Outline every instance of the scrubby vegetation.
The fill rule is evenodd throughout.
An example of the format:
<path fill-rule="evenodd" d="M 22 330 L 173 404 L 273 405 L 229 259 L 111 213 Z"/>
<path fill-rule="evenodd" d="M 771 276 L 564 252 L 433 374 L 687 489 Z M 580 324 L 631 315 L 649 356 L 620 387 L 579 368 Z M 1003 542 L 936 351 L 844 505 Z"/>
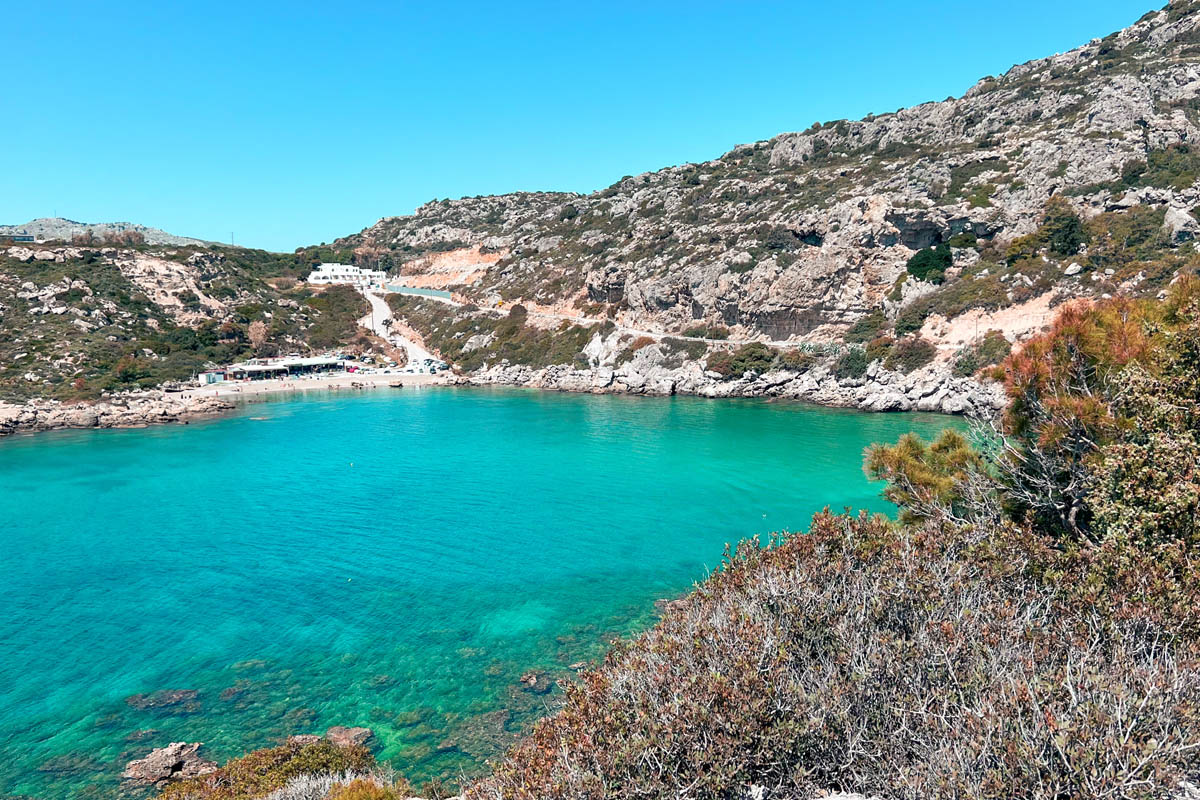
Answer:
<path fill-rule="evenodd" d="M 363 746 L 346 747 L 322 740 L 310 743 L 289 742 L 277 747 L 254 751 L 242 757 L 230 760 L 216 771 L 204 776 L 168 785 L 161 793 L 162 800 L 253 800 L 274 792 L 280 792 L 279 800 L 298 800 L 303 797 L 334 798 L 341 800 L 391 800 L 412 795 L 405 783 L 378 778 L 374 756 Z M 293 791 L 282 791 L 289 786 Z"/>
<path fill-rule="evenodd" d="M 890 348 L 884 361 L 885 368 L 905 373 L 911 372 L 932 362 L 936 356 L 937 350 L 933 343 L 919 336 L 910 336 L 899 340 Z"/>
<path fill-rule="evenodd" d="M 865 375 L 870 362 L 864 349 L 851 347 L 836 360 L 832 370 L 834 375 L 840 380 L 859 378 Z"/>
<path fill-rule="evenodd" d="M 1120 300 L 1065 309 L 1052 329 L 1003 362 L 1011 405 L 1000 429 L 968 437 L 948 432 L 930 445 L 914 437 L 869 449 L 866 467 L 902 510 L 896 523 L 881 516 L 818 514 L 807 534 L 783 538 L 769 547 L 743 542 L 695 593 L 671 608 L 654 630 L 613 650 L 601 667 L 567 690 L 567 705 L 495 768 L 494 776 L 467 790 L 470 798 L 739 797 L 758 785 L 766 797 L 809 797 L 836 790 L 893 798 L 1166 798 L 1200 768 L 1200 581 L 1200 563 L 1194 559 L 1200 498 L 1200 286 L 1185 279 L 1165 302 Z"/>
<path fill-rule="evenodd" d="M 857 321 L 849 328 L 844 336 L 844 340 L 849 343 L 865 343 L 877 337 L 887 326 L 886 317 L 882 309 L 876 308 Z"/>
<path fill-rule="evenodd" d="M 320 312 L 318 319 L 308 331 L 308 337 L 312 346 L 319 348 L 332 348 L 347 341 L 357 330 L 357 321 L 369 313 L 370 307 L 366 299 L 351 286 L 335 285 L 306 300 L 307 305 Z"/>
<path fill-rule="evenodd" d="M 187 380 L 208 364 L 224 364 L 247 357 L 340 346 L 358 335 L 354 320 L 366 313 L 366 302 L 347 287 L 333 287 L 316 297 L 292 276 L 309 271 L 307 251 L 284 255 L 235 248 L 153 247 L 134 242 L 117 251 L 77 243 L 71 250 L 39 246 L 35 252 L 52 257 L 19 259 L 0 253 L 0 299 L 6 336 L 0 338 L 0 398 L 18 400 L 37 394 L 65 400 L 92 399 L 105 392 L 156 386 L 165 382 Z M 152 265 L 168 278 L 135 282 L 129 275 L 137 263 Z M 183 275 L 192 283 L 181 286 Z"/>
<path fill-rule="evenodd" d="M 468 307 L 449 312 L 445 305 L 415 297 L 393 294 L 388 296 L 388 301 L 396 316 L 421 333 L 427 344 L 438 351 L 446 360 L 462 370 L 469 371 L 503 362 L 539 368 L 557 364 L 581 366 L 587 364 L 581 352 L 597 330 L 607 333 L 611 328 L 610 324 L 596 328 L 564 321 L 555 328 L 539 328 L 528 324 L 528 313 L 524 306 L 514 305 L 503 315 L 480 314 Z"/>
<path fill-rule="evenodd" d="M 988 330 L 983 336 L 959 350 L 955 357 L 953 369 L 953 375 L 960 377 L 970 377 L 985 368 L 999 364 L 1010 353 L 1012 346 L 1001 332 L 996 330 Z"/>
<path fill-rule="evenodd" d="M 710 354 L 706 362 L 706 369 L 717 373 L 726 378 L 739 378 L 747 372 L 762 374 L 776 367 L 779 361 L 779 352 L 770 346 L 760 343 L 750 343 L 740 347 L 735 351 L 717 351 Z"/>

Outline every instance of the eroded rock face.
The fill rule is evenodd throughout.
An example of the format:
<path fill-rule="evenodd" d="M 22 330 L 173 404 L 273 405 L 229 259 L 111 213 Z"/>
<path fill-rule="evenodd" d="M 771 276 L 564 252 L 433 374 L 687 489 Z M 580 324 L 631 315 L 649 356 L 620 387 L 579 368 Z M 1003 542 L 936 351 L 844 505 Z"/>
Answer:
<path fill-rule="evenodd" d="M 174 742 L 165 747 L 153 750 L 144 758 L 130 761 L 122 774 L 122 779 L 139 784 L 160 786 L 172 781 L 194 778 L 213 772 L 217 769 L 217 764 L 198 755 L 203 743 L 192 743 Z"/>

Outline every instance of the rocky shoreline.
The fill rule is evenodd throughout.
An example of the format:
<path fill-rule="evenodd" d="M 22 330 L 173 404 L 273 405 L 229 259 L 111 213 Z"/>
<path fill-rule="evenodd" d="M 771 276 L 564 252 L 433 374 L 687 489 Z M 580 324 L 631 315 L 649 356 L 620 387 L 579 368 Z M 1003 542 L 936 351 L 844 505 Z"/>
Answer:
<path fill-rule="evenodd" d="M 68 403 L 47 399 L 34 399 L 22 404 L 0 403 L 0 437 L 21 433 L 66 429 L 121 428 L 141 427 L 153 424 L 188 421 L 216 415 L 235 408 L 234 404 L 224 399 L 209 397 L 187 397 L 161 391 L 146 391 L 110 396 L 93 403 Z"/>
<path fill-rule="evenodd" d="M 580 369 L 559 365 L 539 369 L 517 365 L 502 365 L 454 378 L 447 385 L 464 386 L 511 386 L 566 392 L 655 396 L 688 395 L 711 398 L 745 398 L 762 397 L 802 401 L 829 407 L 855 408 L 866 411 L 925 411 L 989 419 L 1006 405 L 1000 386 L 952 376 L 935 365 L 907 374 L 885 370 L 875 362 L 862 378 L 838 379 L 827 366 L 818 366 L 803 372 L 780 370 L 760 374 L 748 372 L 739 378 L 726 379 L 693 363 L 674 368 L 656 365 L 640 370 L 636 362 L 613 368 L 599 367 Z M 186 422 L 227 412 L 237 406 L 232 400 L 209 396 L 190 396 L 151 390 L 107 397 L 92 403 L 69 403 L 39 398 L 20 404 L 0 403 L 0 438 L 15 434 L 71 429 L 144 427 L 153 424 Z"/>
<path fill-rule="evenodd" d="M 1007 403 L 1002 386 L 953 376 L 937 363 L 908 374 L 886 370 L 878 363 L 872 363 L 862 378 L 838 379 L 825 364 L 803 371 L 776 370 L 760 374 L 748 371 L 739 378 L 727 379 L 692 362 L 676 368 L 657 366 L 639 370 L 636 360 L 621 367 L 578 369 L 561 365 L 538 369 L 515 365 L 500 365 L 457 379 L 457 385 L 488 386 L 503 385 L 572 392 L 666 396 L 679 394 L 713 398 L 762 397 L 797 400 L 830 407 L 856 408 L 866 411 L 925 411 L 985 418 L 993 417 Z"/>

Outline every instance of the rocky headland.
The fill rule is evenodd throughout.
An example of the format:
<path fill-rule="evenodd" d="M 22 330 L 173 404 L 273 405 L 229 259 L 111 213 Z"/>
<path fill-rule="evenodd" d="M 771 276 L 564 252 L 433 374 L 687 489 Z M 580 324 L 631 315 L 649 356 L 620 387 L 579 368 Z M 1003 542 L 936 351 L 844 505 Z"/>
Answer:
<path fill-rule="evenodd" d="M 162 391 L 151 390 L 110 396 L 93 403 L 65 403 L 48 399 L 37 399 L 22 403 L 0 403 L 0 437 L 21 433 L 48 431 L 62 429 L 129 428 L 161 423 L 183 422 L 215 415 L 234 408 L 234 404 L 226 400 L 209 397 L 188 397 Z"/>

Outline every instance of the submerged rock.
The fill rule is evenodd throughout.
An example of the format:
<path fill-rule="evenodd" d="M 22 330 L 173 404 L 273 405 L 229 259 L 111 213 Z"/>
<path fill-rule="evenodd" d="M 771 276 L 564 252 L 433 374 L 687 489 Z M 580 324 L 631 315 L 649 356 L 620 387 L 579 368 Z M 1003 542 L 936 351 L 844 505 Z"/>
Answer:
<path fill-rule="evenodd" d="M 456 750 L 481 760 L 489 758 L 505 751 L 515 740 L 516 734 L 507 729 L 512 713 L 507 709 L 500 709 L 495 711 L 470 717 L 454 727 L 453 731 L 438 744 L 437 751 L 444 752 Z"/>
<path fill-rule="evenodd" d="M 126 698 L 126 703 L 137 710 L 163 709 L 177 709 L 185 711 L 191 711 L 198 710 L 196 702 L 198 697 L 198 690 L 162 690 L 150 693 L 134 695 Z"/>
<path fill-rule="evenodd" d="M 39 772 L 66 775 L 70 775 L 90 773 L 98 773 L 103 769 L 103 765 L 94 757 L 87 754 L 75 752 L 63 755 L 55 756 L 41 763 L 37 768 Z"/>
<path fill-rule="evenodd" d="M 534 670 L 524 673 L 520 678 L 520 683 L 525 690 L 537 694 L 548 694 L 553 688 L 554 682 L 546 672 L 542 670 Z"/>
<path fill-rule="evenodd" d="M 135 783 L 161 785 L 171 781 L 195 778 L 217 770 L 217 764 L 199 756 L 198 752 L 203 743 L 192 743 L 174 742 L 165 747 L 156 749 L 143 758 L 131 761 L 127 764 L 121 778 Z"/>

